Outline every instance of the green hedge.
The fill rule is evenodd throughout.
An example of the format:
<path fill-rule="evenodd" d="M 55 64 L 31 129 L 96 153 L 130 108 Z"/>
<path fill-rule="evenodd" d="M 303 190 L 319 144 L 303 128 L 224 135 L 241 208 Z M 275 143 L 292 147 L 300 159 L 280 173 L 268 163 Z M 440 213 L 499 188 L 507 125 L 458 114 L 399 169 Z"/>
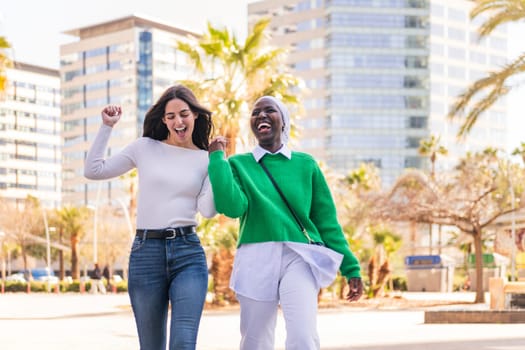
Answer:
<path fill-rule="evenodd" d="M 28 292 L 28 286 L 27 282 L 9 281 L 4 281 L 4 292 Z M 70 283 L 62 281 L 58 285 L 58 291 L 61 293 L 73 292 L 79 293 L 81 289 L 81 283 L 78 281 L 74 281 Z M 48 292 L 48 284 L 45 282 L 37 282 L 33 281 L 29 283 L 30 287 L 30 292 Z M 116 284 L 116 292 L 119 293 L 127 292 L 127 281 L 123 281 Z M 84 289 L 82 290 L 85 292 L 89 292 L 92 283 L 88 281 L 83 284 Z M 55 285 L 51 285 L 49 290 L 53 293 L 57 291 Z M 113 292 L 111 291 L 106 284 L 109 293 Z"/>

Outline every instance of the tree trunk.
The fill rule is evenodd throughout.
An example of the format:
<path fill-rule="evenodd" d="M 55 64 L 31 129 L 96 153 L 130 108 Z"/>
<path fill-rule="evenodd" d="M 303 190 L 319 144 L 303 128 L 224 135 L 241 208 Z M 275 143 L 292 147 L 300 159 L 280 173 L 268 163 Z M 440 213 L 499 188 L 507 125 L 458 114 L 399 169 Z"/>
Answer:
<path fill-rule="evenodd" d="M 385 260 L 383 264 L 381 266 L 378 272 L 377 280 L 375 283 L 373 291 L 373 296 L 375 297 L 379 296 L 383 296 L 384 292 L 384 288 L 389 278 L 391 271 L 388 260 Z"/>
<path fill-rule="evenodd" d="M 416 250 L 417 230 L 417 225 L 415 221 L 411 221 L 410 224 L 410 237 L 411 251 L 411 255 L 415 255 L 416 254 Z"/>
<path fill-rule="evenodd" d="M 442 253 L 442 226 L 440 223 L 438 226 L 438 255 L 441 255 Z"/>
<path fill-rule="evenodd" d="M 214 304 L 223 306 L 232 303 L 237 302 L 233 291 L 229 287 L 229 281 L 233 267 L 234 255 L 228 248 L 220 248 L 219 251 L 214 254 L 212 260 L 211 272 L 213 280 L 213 288 L 215 296 L 213 302 Z"/>
<path fill-rule="evenodd" d="M 370 288 L 368 292 L 368 298 L 374 298 L 378 296 L 382 296 L 384 293 L 384 288 L 387 282 L 391 272 L 388 259 L 385 253 L 383 245 L 378 245 L 375 250 L 376 250 L 375 254 L 371 258 L 368 265 L 368 275 L 370 283 Z"/>
<path fill-rule="evenodd" d="M 6 278 L 7 277 L 6 270 L 6 265 L 7 267 L 6 260 L 6 256 L 4 246 L 4 242 L 1 242 L 0 248 L 1 258 L 1 262 L 2 266 L 1 271 L 1 277 L 4 282 Z"/>
<path fill-rule="evenodd" d="M 369 283 L 370 285 L 368 293 L 368 297 L 371 298 L 374 296 L 373 291 L 376 280 L 377 274 L 377 268 L 376 255 L 373 255 L 370 259 L 368 265 L 368 273 Z"/>
<path fill-rule="evenodd" d="M 77 281 L 80 277 L 80 271 L 78 261 L 78 241 L 77 236 L 72 234 L 71 241 L 71 270 L 72 278 Z"/>
<path fill-rule="evenodd" d="M 64 256 L 63 251 L 61 248 L 58 253 L 59 263 L 59 280 L 62 281 L 63 281 L 65 277 L 64 260 Z M 59 244 L 62 244 L 63 232 L 62 226 L 61 228 L 60 226 L 59 233 Z"/>
<path fill-rule="evenodd" d="M 224 134 L 227 140 L 226 151 L 226 155 L 231 155 L 235 154 L 236 150 L 236 143 L 237 135 L 238 133 L 237 128 L 232 126 L 232 127 L 228 128 Z"/>
<path fill-rule="evenodd" d="M 476 278 L 476 290 L 475 303 L 484 303 L 485 301 L 483 286 L 483 253 L 482 242 L 481 231 L 479 231 L 474 233 L 473 237 L 474 239 L 475 258 Z"/>
<path fill-rule="evenodd" d="M 429 255 L 432 255 L 433 251 L 433 227 L 432 223 L 429 223 Z"/>
<path fill-rule="evenodd" d="M 129 208 L 129 214 L 131 222 L 134 223 L 136 215 L 135 215 L 137 203 L 135 202 L 137 201 L 136 194 L 134 179 L 130 179 L 131 182 L 129 190 L 130 195 Z"/>
<path fill-rule="evenodd" d="M 25 246 L 23 243 L 21 246 L 21 253 L 23 261 L 24 269 L 24 270 L 28 270 L 28 266 L 27 257 Z"/>

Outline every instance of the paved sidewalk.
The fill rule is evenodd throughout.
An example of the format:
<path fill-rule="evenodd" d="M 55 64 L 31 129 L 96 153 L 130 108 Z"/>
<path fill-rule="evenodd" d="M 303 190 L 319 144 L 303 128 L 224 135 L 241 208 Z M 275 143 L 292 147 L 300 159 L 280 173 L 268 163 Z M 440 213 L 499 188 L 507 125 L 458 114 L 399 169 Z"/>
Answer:
<path fill-rule="evenodd" d="M 31 293 L 0 294 L 0 349 L 5 350 L 31 349 L 52 350 L 123 350 L 138 349 L 136 330 L 127 294 L 90 295 L 68 294 L 63 295 Z M 525 324 L 424 324 L 424 310 L 381 310 L 346 306 L 319 310 L 318 326 L 323 350 L 417 350 L 525 350 Z M 239 336 L 239 317 L 237 309 L 225 310 L 206 310 L 202 319 L 197 350 L 238 350 Z M 284 350 L 284 321 L 279 316 L 276 337 L 276 349 Z M 444 298 L 443 294 L 424 293 L 404 294 L 404 298 Z M 466 303 L 474 299 L 469 293 L 453 294 L 448 296 Z M 459 304 L 448 308 L 483 308 L 487 305 Z"/>

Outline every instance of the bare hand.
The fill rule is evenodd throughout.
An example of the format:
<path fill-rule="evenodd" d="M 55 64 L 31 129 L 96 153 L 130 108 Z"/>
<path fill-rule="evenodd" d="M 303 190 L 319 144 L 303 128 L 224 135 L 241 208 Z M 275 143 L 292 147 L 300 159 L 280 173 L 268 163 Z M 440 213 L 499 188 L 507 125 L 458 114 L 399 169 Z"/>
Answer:
<path fill-rule="evenodd" d="M 363 286 L 362 279 L 360 278 L 350 278 L 348 281 L 349 291 L 346 298 L 350 302 L 359 300 L 363 293 Z"/>
<path fill-rule="evenodd" d="M 221 136 L 217 136 L 210 142 L 209 147 L 208 149 L 209 153 L 219 150 L 225 151 L 226 150 L 227 140 L 225 137 Z"/>
<path fill-rule="evenodd" d="M 122 114 L 122 110 L 121 106 L 117 105 L 108 105 L 102 110 L 101 114 L 103 122 L 106 125 L 112 127 L 118 122 Z"/>

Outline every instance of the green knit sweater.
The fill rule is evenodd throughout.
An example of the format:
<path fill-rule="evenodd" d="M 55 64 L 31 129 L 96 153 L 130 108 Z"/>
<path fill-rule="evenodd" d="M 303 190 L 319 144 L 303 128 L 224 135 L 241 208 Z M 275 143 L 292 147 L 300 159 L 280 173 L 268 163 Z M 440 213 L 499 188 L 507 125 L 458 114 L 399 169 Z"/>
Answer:
<path fill-rule="evenodd" d="M 240 218 L 240 228 L 238 244 L 274 241 L 308 242 L 288 208 L 262 168 L 255 160 L 252 153 L 238 154 L 225 159 L 223 151 L 211 152 L 208 172 L 214 195 L 215 206 L 218 212 L 232 218 Z M 337 219 L 335 205 L 323 174 L 315 160 L 308 154 L 293 151 L 290 160 L 281 154 L 266 154 L 262 160 L 272 175 L 290 204 L 297 214 L 312 239 L 316 242 L 322 242 L 329 248 L 342 254 L 343 258 L 340 270 L 345 278 L 360 277 L 360 266 L 358 260 L 351 251 Z"/>

